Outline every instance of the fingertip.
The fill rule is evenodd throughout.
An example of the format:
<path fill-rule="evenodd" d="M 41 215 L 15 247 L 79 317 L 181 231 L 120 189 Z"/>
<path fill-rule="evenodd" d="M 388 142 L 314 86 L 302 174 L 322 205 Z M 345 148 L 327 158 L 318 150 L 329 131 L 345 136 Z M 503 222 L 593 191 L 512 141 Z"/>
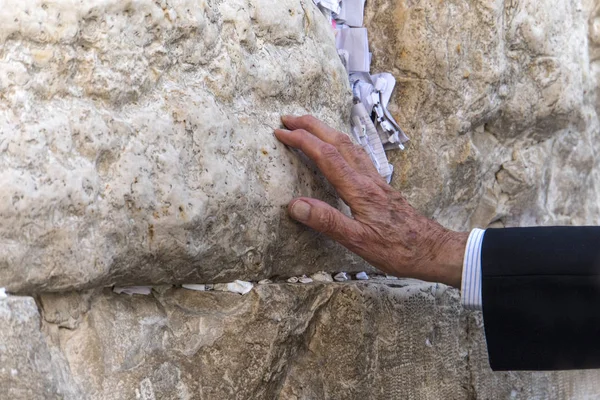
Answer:
<path fill-rule="evenodd" d="M 345 245 L 349 243 L 349 237 L 346 233 L 356 229 L 356 222 L 331 205 L 320 200 L 312 198 L 301 197 L 291 200 L 288 206 L 288 211 L 291 217 L 307 226 L 336 240 Z"/>
<path fill-rule="evenodd" d="M 312 206 L 307 202 L 301 199 L 294 199 L 289 203 L 288 207 L 288 211 L 291 217 L 301 222 L 305 222 L 309 220 Z"/>
<path fill-rule="evenodd" d="M 281 142 L 289 146 L 290 142 L 291 134 L 290 136 L 291 131 L 284 129 L 275 129 L 274 134 L 277 139 Z"/>
<path fill-rule="evenodd" d="M 293 122 L 297 117 L 293 115 L 282 115 L 281 118 L 282 123 L 286 126 L 289 127 L 289 125 L 293 123 Z"/>
<path fill-rule="evenodd" d="M 295 203 L 299 201 L 303 201 L 309 203 L 311 199 L 303 197 L 296 197 L 289 201 L 287 209 L 289 210 L 287 211 L 291 211 L 291 209 L 294 205 Z"/>
<path fill-rule="evenodd" d="M 275 135 L 283 135 L 288 134 L 292 131 L 285 129 L 275 129 L 274 132 Z"/>

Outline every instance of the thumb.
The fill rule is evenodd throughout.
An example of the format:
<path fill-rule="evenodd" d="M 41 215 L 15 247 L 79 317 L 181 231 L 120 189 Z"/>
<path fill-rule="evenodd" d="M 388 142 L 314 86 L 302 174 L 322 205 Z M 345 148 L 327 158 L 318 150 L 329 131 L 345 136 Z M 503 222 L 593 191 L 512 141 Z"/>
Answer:
<path fill-rule="evenodd" d="M 359 222 L 345 215 L 337 209 L 322 201 L 310 198 L 296 198 L 291 201 L 288 206 L 288 211 L 291 217 L 298 221 L 319 232 L 323 233 L 347 247 L 351 246 L 353 240 L 361 230 L 362 228 Z"/>

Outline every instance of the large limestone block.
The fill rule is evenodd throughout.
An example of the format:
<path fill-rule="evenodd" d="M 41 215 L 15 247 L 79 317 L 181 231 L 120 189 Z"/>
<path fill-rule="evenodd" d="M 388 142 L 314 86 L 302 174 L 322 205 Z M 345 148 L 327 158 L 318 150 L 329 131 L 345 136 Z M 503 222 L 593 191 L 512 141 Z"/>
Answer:
<path fill-rule="evenodd" d="M 65 398 L 103 399 L 387 399 L 391 398 L 445 400 L 472 398 L 505 399 L 549 398 L 554 399 L 595 398 L 600 396 L 599 371 L 571 373 L 492 373 L 488 366 L 480 314 L 466 314 L 460 306 L 458 292 L 445 286 L 401 281 L 374 281 L 365 283 L 291 285 L 287 284 L 260 285 L 245 296 L 229 293 L 199 292 L 163 287 L 148 296 L 117 295 L 106 290 L 79 293 L 42 295 L 40 301 L 43 323 L 31 328 L 21 340 L 38 342 L 45 337 L 44 345 L 66 360 L 71 392 Z M 38 372 L 23 368 L 28 373 L 15 386 L 18 391 L 30 384 L 25 378 Z M 0 374 L 0 387 L 4 387 L 6 376 Z M 15 331 L 15 323 L 9 323 L 9 333 Z M 39 318 L 32 305 L 32 319 Z M 29 359 L 21 362 L 28 366 L 34 361 Z M 32 299 L 18 300 L 33 305 Z M 49 393 L 48 399 L 60 397 Z M 29 398 L 16 395 L 15 400 Z"/>
<path fill-rule="evenodd" d="M 340 247 L 290 221 L 285 214 L 285 205 L 294 195 L 316 196 L 338 206 L 337 196 L 307 162 L 276 141 L 272 133 L 282 114 L 314 113 L 336 127 L 345 129 L 351 100 L 346 74 L 335 51 L 332 30 L 310 0 L 233 0 L 214 2 L 195 0 L 153 1 L 90 0 L 80 1 L 2 0 L 0 30 L 0 285 L 19 292 L 60 290 L 118 283 L 125 284 L 225 281 L 241 278 L 253 279 L 326 269 L 337 270 L 363 268 Z"/>
<path fill-rule="evenodd" d="M 414 205 L 446 225 L 458 229 L 489 226 L 571 224 L 598 224 L 600 215 L 598 194 L 600 181 L 598 152 L 600 148 L 597 98 L 599 25 L 597 0 L 572 0 L 564 1 L 540 0 L 500 1 L 375 0 L 368 2 L 365 23 L 369 30 L 374 72 L 390 70 L 399 81 L 391 110 L 412 139 L 406 152 L 396 153 L 392 158 L 398 172 L 394 185 L 403 191 Z"/>

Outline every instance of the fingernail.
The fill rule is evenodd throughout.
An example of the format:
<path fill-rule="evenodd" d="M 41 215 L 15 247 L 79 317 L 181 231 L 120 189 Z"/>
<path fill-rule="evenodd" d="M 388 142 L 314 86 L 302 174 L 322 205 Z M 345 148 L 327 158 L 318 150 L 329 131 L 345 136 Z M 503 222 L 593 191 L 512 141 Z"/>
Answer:
<path fill-rule="evenodd" d="M 310 204 L 300 200 L 298 200 L 291 206 L 290 213 L 293 218 L 300 221 L 307 221 L 310 216 L 311 208 Z"/>
<path fill-rule="evenodd" d="M 292 115 L 283 115 L 281 118 L 282 121 L 285 125 L 286 120 L 288 121 L 296 117 Z"/>
<path fill-rule="evenodd" d="M 287 134 L 291 132 L 290 130 L 284 129 L 277 129 L 276 128 L 275 133 L 280 133 Z"/>

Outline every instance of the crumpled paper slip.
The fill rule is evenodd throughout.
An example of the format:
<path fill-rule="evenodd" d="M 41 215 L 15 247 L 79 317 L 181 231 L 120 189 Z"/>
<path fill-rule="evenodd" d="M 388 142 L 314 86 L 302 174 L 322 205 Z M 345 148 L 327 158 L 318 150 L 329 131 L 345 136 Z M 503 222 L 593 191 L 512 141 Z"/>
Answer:
<path fill-rule="evenodd" d="M 1 287 L 0 290 L 0 300 L 5 299 L 8 297 L 7 292 L 6 294 L 6 289 L 3 287 Z"/>
<path fill-rule="evenodd" d="M 375 82 L 375 87 L 377 91 L 381 92 L 381 101 L 383 107 L 387 108 L 393 91 L 396 83 L 396 80 L 391 73 L 381 73 L 379 74 L 375 74 L 371 76 L 372 81 Z"/>
<path fill-rule="evenodd" d="M 137 286 L 123 287 L 119 287 L 115 286 L 112 291 L 118 294 L 123 294 L 132 295 L 134 294 L 147 295 L 151 294 L 152 288 L 151 286 Z"/>
<path fill-rule="evenodd" d="M 235 282 L 216 284 L 215 283 L 214 290 L 219 291 L 224 291 L 238 293 L 244 295 L 250 292 L 254 285 L 250 282 L 238 280 L 233 281 Z"/>
<path fill-rule="evenodd" d="M 349 280 L 349 278 L 346 272 L 340 272 L 334 276 L 334 280 L 338 282 L 341 282 Z"/>
<path fill-rule="evenodd" d="M 354 73 L 350 75 L 350 82 L 354 96 L 360 99 L 368 114 L 374 117 L 374 124 L 379 135 L 385 150 L 400 149 L 404 149 L 404 143 L 408 141 L 408 138 L 387 109 L 396 81 L 392 74 L 386 73 L 371 75 L 367 73 Z"/>
<path fill-rule="evenodd" d="M 360 272 L 356 274 L 356 279 L 359 280 L 368 280 L 369 278 L 366 272 Z"/>

